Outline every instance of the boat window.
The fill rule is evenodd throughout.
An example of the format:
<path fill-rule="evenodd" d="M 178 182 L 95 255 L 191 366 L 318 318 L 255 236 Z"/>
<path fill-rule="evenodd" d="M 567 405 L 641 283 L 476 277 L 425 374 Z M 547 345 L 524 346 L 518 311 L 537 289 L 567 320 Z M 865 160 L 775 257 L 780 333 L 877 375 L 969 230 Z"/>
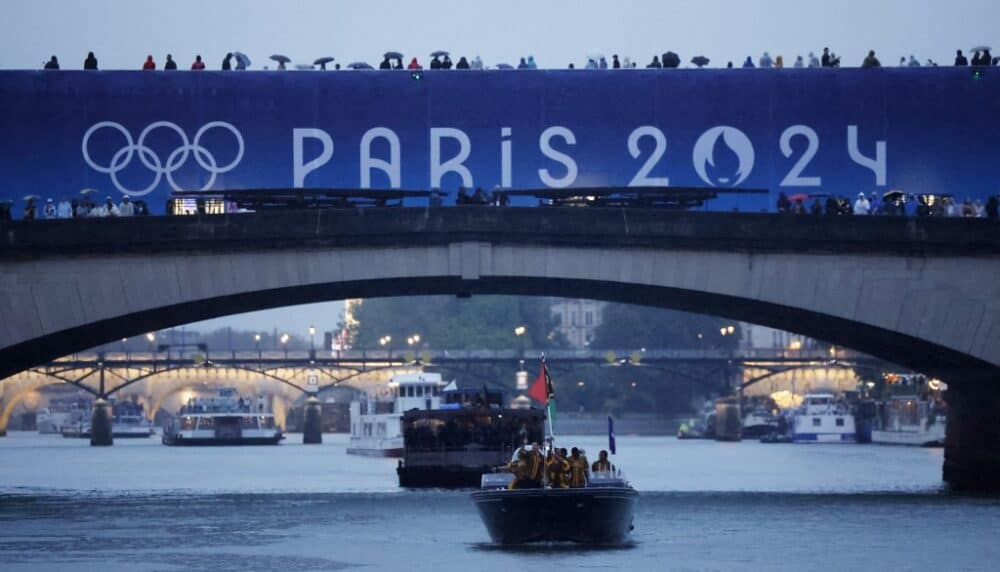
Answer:
<path fill-rule="evenodd" d="M 844 425 L 844 420 L 845 419 L 837 417 L 839 418 L 836 418 L 836 426 L 841 427 L 845 426 Z"/>
<path fill-rule="evenodd" d="M 214 417 L 203 417 L 199 419 L 198 425 L 198 429 L 214 429 L 216 424 Z"/>
<path fill-rule="evenodd" d="M 417 386 L 416 391 L 416 396 L 418 397 L 422 397 L 424 393 L 424 388 L 421 386 Z"/>
<path fill-rule="evenodd" d="M 821 425 L 821 419 L 817 417 L 813 417 L 812 420 L 812 426 L 817 427 Z"/>
<path fill-rule="evenodd" d="M 432 389 L 432 395 L 435 396 L 439 396 L 439 388 L 438 386 L 434 386 Z"/>
<path fill-rule="evenodd" d="M 187 416 L 182 418 L 181 427 L 182 430 L 193 430 L 196 425 L 196 421 L 194 417 Z"/>
<path fill-rule="evenodd" d="M 410 397 L 414 397 L 414 387 L 412 386 L 407 386 L 407 396 Z"/>

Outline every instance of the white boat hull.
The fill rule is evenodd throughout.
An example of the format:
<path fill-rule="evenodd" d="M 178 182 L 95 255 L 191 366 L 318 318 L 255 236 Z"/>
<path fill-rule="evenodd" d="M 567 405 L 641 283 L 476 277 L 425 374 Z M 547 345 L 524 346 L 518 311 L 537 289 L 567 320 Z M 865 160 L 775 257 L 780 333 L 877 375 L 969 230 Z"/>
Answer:
<path fill-rule="evenodd" d="M 872 442 L 877 444 L 932 447 L 944 445 L 945 435 L 945 423 L 936 423 L 928 428 L 914 427 L 908 430 L 904 428 L 899 430 L 872 430 Z"/>

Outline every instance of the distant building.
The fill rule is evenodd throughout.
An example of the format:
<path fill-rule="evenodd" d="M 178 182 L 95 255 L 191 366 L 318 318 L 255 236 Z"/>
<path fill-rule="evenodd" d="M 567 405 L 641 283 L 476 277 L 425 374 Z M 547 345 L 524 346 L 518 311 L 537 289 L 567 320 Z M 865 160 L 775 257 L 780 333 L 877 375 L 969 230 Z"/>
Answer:
<path fill-rule="evenodd" d="M 563 335 L 571 347 L 579 349 L 587 348 L 593 339 L 597 328 L 601 322 L 602 313 L 607 303 L 601 301 L 582 299 L 552 298 L 551 311 L 556 323 L 555 330 Z"/>

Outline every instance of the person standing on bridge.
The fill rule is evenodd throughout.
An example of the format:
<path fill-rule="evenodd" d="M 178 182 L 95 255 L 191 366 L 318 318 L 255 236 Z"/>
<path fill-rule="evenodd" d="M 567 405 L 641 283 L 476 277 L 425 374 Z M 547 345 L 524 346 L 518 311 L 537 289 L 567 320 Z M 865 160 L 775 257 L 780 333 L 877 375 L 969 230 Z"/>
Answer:
<path fill-rule="evenodd" d="M 995 195 L 991 195 L 987 201 L 985 208 L 986 217 L 991 219 L 995 219 L 1000 218 L 1000 199 Z"/>
<path fill-rule="evenodd" d="M 63 219 L 67 219 L 72 218 L 73 215 L 72 206 L 65 196 L 63 196 L 60 201 L 57 207 L 57 218 Z"/>
<path fill-rule="evenodd" d="M 153 55 L 148 55 L 142 67 L 142 71 L 151 71 L 156 69 L 156 65 L 153 59 Z M 170 56 L 168 54 L 168 61 L 170 60 Z"/>
<path fill-rule="evenodd" d="M 44 70 L 59 70 L 60 68 L 57 58 L 54 54 L 44 65 Z"/>
<path fill-rule="evenodd" d="M 44 219 L 56 219 L 56 207 L 52 199 L 48 198 L 43 208 Z"/>
<path fill-rule="evenodd" d="M 86 70 L 98 70 L 98 61 L 93 52 L 89 51 L 86 60 L 85 58 L 83 69 Z"/>
<path fill-rule="evenodd" d="M 129 196 L 126 195 L 118 208 L 120 216 L 126 217 L 130 217 L 135 215 L 134 205 L 131 201 Z"/>
<path fill-rule="evenodd" d="M 859 192 L 858 197 L 854 204 L 853 209 L 853 215 L 866 215 L 870 214 L 870 204 L 863 192 Z"/>
<path fill-rule="evenodd" d="M 861 66 L 863 68 L 874 68 L 881 67 L 880 62 L 875 55 L 875 50 L 870 50 L 868 54 L 864 59 Z"/>
<path fill-rule="evenodd" d="M 234 55 L 230 52 L 225 56 L 221 66 L 222 71 L 230 71 L 232 68 L 231 61 Z"/>
<path fill-rule="evenodd" d="M 954 64 L 956 66 L 968 66 L 969 64 L 968 59 L 964 55 L 961 49 L 956 51 L 956 56 Z"/>
<path fill-rule="evenodd" d="M 200 55 L 196 55 L 195 61 L 191 64 L 191 70 L 196 71 L 201 71 L 205 69 L 205 65 Z"/>

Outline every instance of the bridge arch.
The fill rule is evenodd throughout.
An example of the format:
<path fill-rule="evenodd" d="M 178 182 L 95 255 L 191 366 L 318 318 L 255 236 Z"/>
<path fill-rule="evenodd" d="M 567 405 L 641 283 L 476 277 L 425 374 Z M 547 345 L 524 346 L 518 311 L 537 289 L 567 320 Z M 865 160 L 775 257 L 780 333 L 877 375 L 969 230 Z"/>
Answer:
<path fill-rule="evenodd" d="M 68 238 L 28 224 L 9 223 L 8 244 L 0 248 L 11 283 L 33 286 L 0 290 L 0 313 L 14 317 L 0 332 L 0 375 L 105 341 L 228 314 L 337 299 L 426 294 L 501 294 L 583 297 L 707 313 L 788 330 L 861 351 L 955 382 L 1000 378 L 1000 280 L 982 282 L 983 273 L 1000 276 L 1000 226 L 988 221 L 895 219 L 888 217 L 792 217 L 606 209 L 498 209 L 469 207 L 434 209 L 364 209 L 356 211 L 317 211 L 210 217 L 167 217 L 142 220 L 76 221 Z M 138 228 L 142 224 L 143 252 L 119 252 Z M 19 244 L 34 255 L 31 260 L 20 260 Z M 74 239 L 85 231 L 90 239 L 84 246 Z M 65 258 L 77 249 L 85 259 Z"/>

